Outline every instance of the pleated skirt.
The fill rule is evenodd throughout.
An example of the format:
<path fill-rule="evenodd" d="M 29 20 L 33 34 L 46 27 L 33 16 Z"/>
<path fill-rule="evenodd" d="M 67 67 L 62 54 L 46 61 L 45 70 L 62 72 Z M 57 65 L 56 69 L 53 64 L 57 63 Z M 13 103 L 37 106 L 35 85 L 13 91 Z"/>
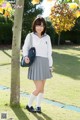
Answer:
<path fill-rule="evenodd" d="M 36 58 L 32 65 L 29 67 L 28 72 L 28 79 L 33 80 L 44 80 L 48 79 L 52 77 L 52 75 L 49 68 L 49 62 L 48 58 L 36 56 Z"/>

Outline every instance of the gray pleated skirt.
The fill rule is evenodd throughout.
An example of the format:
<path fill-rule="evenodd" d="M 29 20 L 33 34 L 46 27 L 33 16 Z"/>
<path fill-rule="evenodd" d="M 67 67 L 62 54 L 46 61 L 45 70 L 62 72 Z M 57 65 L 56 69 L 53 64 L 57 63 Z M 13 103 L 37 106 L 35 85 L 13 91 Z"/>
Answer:
<path fill-rule="evenodd" d="M 33 64 L 29 67 L 28 72 L 28 79 L 33 80 L 44 80 L 48 79 L 52 77 L 52 75 L 49 68 L 49 62 L 48 58 L 36 56 L 36 58 Z"/>

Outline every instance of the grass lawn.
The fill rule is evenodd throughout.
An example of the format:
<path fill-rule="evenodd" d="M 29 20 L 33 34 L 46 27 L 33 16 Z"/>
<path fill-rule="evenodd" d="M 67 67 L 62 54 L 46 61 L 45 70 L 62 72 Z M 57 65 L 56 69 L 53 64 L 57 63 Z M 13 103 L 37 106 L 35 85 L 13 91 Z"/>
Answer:
<path fill-rule="evenodd" d="M 59 47 L 54 47 L 53 50 L 53 55 L 54 65 L 53 77 L 51 80 L 47 80 L 45 88 L 45 93 L 44 97 L 48 99 L 53 101 L 57 101 L 63 103 L 67 105 L 71 105 L 80 107 L 80 46 L 61 46 Z M 11 108 L 9 105 L 10 95 L 10 91 L 6 90 L 0 90 L 0 113 L 5 112 L 9 113 L 8 114 L 8 119 L 11 118 L 13 118 L 13 120 L 80 120 L 80 113 L 69 110 L 67 110 L 63 108 L 58 108 L 60 107 L 50 105 L 44 102 L 42 104 L 43 114 L 39 115 L 40 114 L 32 114 L 28 112 L 28 111 L 24 109 L 26 104 L 27 104 L 28 98 L 21 96 L 21 108 Z M 10 87 L 10 82 L 11 76 L 10 78 L 11 70 L 11 49 L 1 49 L 0 52 L 0 85 Z M 21 90 L 22 91 L 30 94 L 33 90 L 34 89 L 34 85 L 33 82 L 28 80 L 27 77 L 27 68 L 21 68 Z"/>

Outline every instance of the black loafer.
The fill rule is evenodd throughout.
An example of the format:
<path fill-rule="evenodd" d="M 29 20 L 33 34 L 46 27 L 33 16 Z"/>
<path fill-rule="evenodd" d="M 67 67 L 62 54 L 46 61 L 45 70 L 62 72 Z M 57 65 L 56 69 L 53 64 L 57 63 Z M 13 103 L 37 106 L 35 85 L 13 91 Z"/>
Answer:
<path fill-rule="evenodd" d="M 41 107 L 37 107 L 36 110 L 36 112 L 41 113 Z"/>
<path fill-rule="evenodd" d="M 37 111 L 31 106 L 30 108 L 27 104 L 26 109 L 30 112 L 35 113 Z"/>

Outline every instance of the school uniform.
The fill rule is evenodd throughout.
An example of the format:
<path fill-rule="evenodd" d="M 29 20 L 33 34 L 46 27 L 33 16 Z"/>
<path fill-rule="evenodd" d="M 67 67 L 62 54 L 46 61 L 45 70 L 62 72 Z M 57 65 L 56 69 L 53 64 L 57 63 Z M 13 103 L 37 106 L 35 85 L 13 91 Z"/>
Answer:
<path fill-rule="evenodd" d="M 28 51 L 31 46 L 30 45 L 30 34 L 31 34 L 32 44 L 33 42 L 33 47 L 35 47 L 36 51 L 36 56 L 35 60 L 31 66 L 29 67 L 28 72 L 28 79 L 33 80 L 43 80 L 48 79 L 52 77 L 52 75 L 50 71 L 50 66 L 51 68 L 53 64 L 52 55 L 52 48 L 50 39 L 49 34 L 48 36 L 45 32 L 44 36 L 43 34 L 41 38 L 38 37 L 37 34 L 32 32 L 32 33 L 29 33 L 26 37 L 23 47 L 23 55 L 24 57 L 28 55 Z"/>

